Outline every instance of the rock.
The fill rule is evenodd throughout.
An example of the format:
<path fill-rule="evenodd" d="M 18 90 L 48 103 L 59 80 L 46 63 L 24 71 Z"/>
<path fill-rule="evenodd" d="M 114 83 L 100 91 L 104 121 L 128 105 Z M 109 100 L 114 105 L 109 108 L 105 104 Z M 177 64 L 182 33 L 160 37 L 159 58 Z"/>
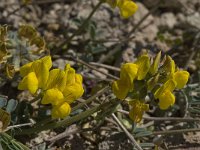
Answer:
<path fill-rule="evenodd" d="M 164 28 L 168 28 L 171 29 L 176 25 L 177 21 L 176 17 L 173 13 L 169 12 L 170 13 L 165 13 L 161 15 L 161 17 L 156 19 L 158 25 Z"/>
<path fill-rule="evenodd" d="M 134 49 L 128 49 L 124 51 L 122 55 L 123 61 L 126 62 L 134 62 L 135 61 L 135 57 L 133 56 L 135 56 L 133 50 Z"/>
<path fill-rule="evenodd" d="M 148 15 L 150 16 L 146 18 L 144 22 L 140 25 L 139 29 L 141 29 L 141 31 L 135 33 L 135 38 L 136 36 L 135 40 L 143 45 L 147 42 L 151 42 L 156 38 L 158 30 L 156 23 L 155 25 L 155 20 L 153 16 L 154 15 Z M 141 3 L 137 3 L 138 7 L 139 7 L 138 11 L 134 14 L 132 23 L 135 25 L 148 13 L 149 13 L 149 10 Z M 128 29 L 131 30 L 133 29 Z"/>
<path fill-rule="evenodd" d="M 138 7 L 138 11 L 133 15 L 133 18 L 132 23 L 135 24 L 139 22 L 142 18 L 143 17 L 148 13 L 149 13 L 149 11 L 142 3 L 138 2 L 137 3 Z M 141 26 L 143 27 L 149 25 L 154 19 L 155 18 L 151 15 L 149 15 L 144 21 Z"/>
<path fill-rule="evenodd" d="M 199 27 L 200 23 L 200 15 L 197 11 L 195 14 L 191 15 L 186 18 L 186 22 L 190 25 L 199 29 L 200 29 L 200 25 Z"/>

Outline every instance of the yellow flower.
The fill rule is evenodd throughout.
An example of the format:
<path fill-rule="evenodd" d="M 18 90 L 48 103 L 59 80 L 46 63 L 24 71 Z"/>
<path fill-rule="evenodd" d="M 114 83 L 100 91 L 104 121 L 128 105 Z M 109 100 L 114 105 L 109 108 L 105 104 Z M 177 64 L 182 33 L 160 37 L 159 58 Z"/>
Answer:
<path fill-rule="evenodd" d="M 160 109 L 168 109 L 168 107 L 173 105 L 175 101 L 175 97 L 172 93 L 174 89 L 175 89 L 177 84 L 176 83 L 173 79 L 170 79 L 166 82 L 158 89 L 156 91 L 154 94 L 154 97 L 159 99 L 159 105 Z"/>
<path fill-rule="evenodd" d="M 79 98 L 83 95 L 84 91 L 82 84 L 82 76 L 79 74 L 75 74 L 75 83 L 71 84 L 67 84 L 63 92 L 65 99 L 65 101 L 69 103 L 69 104 L 73 102 L 75 100 Z"/>
<path fill-rule="evenodd" d="M 183 88 L 186 84 L 188 81 L 190 75 L 189 72 L 185 71 L 183 71 L 176 69 L 175 63 L 170 56 L 167 56 L 165 61 L 161 69 L 166 75 L 166 79 L 168 80 L 173 79 L 176 83 L 176 88 L 179 89 Z"/>
<path fill-rule="evenodd" d="M 25 90 L 27 89 L 33 94 L 40 88 L 43 95 L 41 102 L 43 104 L 50 104 L 53 106 L 52 113 L 52 117 L 55 118 L 63 118 L 70 114 L 71 108 L 69 104 L 71 103 L 78 98 L 79 98 L 83 95 L 84 91 L 82 84 L 83 80 L 81 75 L 80 74 L 76 74 L 74 69 L 70 67 L 69 63 L 66 65 L 64 70 L 58 69 L 54 69 L 49 72 L 50 69 L 52 65 L 51 56 L 47 56 L 43 58 L 29 63 L 25 65 L 20 68 L 20 73 L 23 78 L 21 82 L 19 83 L 18 88 L 21 90 Z"/>
<path fill-rule="evenodd" d="M 64 89 L 66 85 L 66 80 L 67 80 L 65 71 L 64 71 L 60 69 L 54 69 L 50 71 L 49 74 L 49 78 L 48 78 L 46 86 L 45 86 L 44 90 L 47 90 L 52 88 L 56 88 L 62 92 Z"/>
<path fill-rule="evenodd" d="M 127 95 L 129 91 L 128 85 L 125 84 L 127 83 L 125 83 L 121 80 L 117 80 L 119 81 L 114 81 L 112 85 L 112 90 L 115 95 L 117 98 L 122 100 L 125 99 L 125 98 Z"/>
<path fill-rule="evenodd" d="M 123 64 L 121 68 L 120 75 L 120 80 L 125 83 L 127 84 L 125 85 L 129 87 L 126 87 L 131 90 L 133 87 L 133 82 L 136 77 L 136 76 L 138 72 L 138 65 L 137 65 L 133 63 L 125 63 L 127 64 Z"/>
<path fill-rule="evenodd" d="M 71 64 L 66 64 L 64 72 L 65 71 L 66 72 L 67 80 L 66 81 L 66 85 L 74 84 L 75 82 L 75 74 L 76 76 L 75 70 L 69 65 Z"/>
<path fill-rule="evenodd" d="M 129 18 L 131 16 L 137 11 L 138 7 L 132 0 L 106 0 L 107 3 L 113 8 L 118 7 L 120 11 L 121 16 L 124 18 Z"/>
<path fill-rule="evenodd" d="M 149 71 L 150 67 L 150 60 L 148 55 L 146 54 L 142 55 L 141 55 L 135 63 L 136 64 L 138 65 L 138 69 L 137 78 L 139 80 L 143 80 L 146 76 Z"/>
<path fill-rule="evenodd" d="M 136 64 L 132 63 L 125 63 L 127 64 L 123 64 L 121 68 L 120 75 L 120 79 L 116 81 L 113 82 L 112 87 L 113 92 L 116 96 L 118 98 L 122 100 L 123 99 L 127 96 L 128 92 L 132 90 L 133 88 L 133 82 L 136 77 L 138 70 L 138 66 Z"/>
<path fill-rule="evenodd" d="M 174 71 L 173 67 L 174 68 L 173 66 L 170 70 L 171 70 L 170 77 L 159 89 L 158 88 L 154 94 L 155 98 L 158 98 L 159 100 L 159 105 L 160 109 L 166 109 L 170 106 L 172 106 L 175 102 L 175 97 L 172 93 L 175 88 L 176 88 L 180 89 L 184 87 L 188 81 L 189 75 L 190 74 L 186 71 L 180 71 L 180 70 L 175 72 L 174 74 L 173 69 Z"/>
<path fill-rule="evenodd" d="M 58 105 L 63 102 L 64 102 L 64 98 L 63 93 L 56 88 L 52 88 L 52 89 L 47 90 L 44 95 L 41 102 L 43 104 L 47 104 L 51 103 L 53 105 Z"/>
<path fill-rule="evenodd" d="M 53 105 L 58 105 L 63 102 L 64 102 L 64 98 L 63 93 L 62 93 L 66 85 L 65 86 L 66 82 L 66 75 L 65 71 L 58 69 L 54 69 L 50 71 L 48 81 L 47 79 L 47 83 L 44 89 L 44 95 L 41 102 L 43 104 L 49 104 L 49 103 Z"/>
<path fill-rule="evenodd" d="M 62 119 L 69 115 L 71 111 L 71 109 L 70 105 L 66 102 L 63 103 L 59 105 L 53 106 L 53 108 L 51 114 L 52 118 L 62 118 Z"/>
<path fill-rule="evenodd" d="M 137 11 L 138 7 L 136 4 L 137 3 L 135 3 L 131 0 L 118 0 L 117 3 L 118 8 L 119 7 L 121 15 L 123 18 L 129 18 L 131 16 Z"/>
<path fill-rule="evenodd" d="M 33 72 L 30 73 L 22 79 L 23 80 L 19 83 L 18 88 L 20 90 L 24 90 L 28 89 L 29 90 L 31 94 L 33 94 L 37 91 L 38 87 L 38 80 L 35 73 Z"/>
<path fill-rule="evenodd" d="M 51 57 L 49 56 L 47 56 L 33 62 L 29 63 L 25 65 L 20 68 L 20 73 L 22 77 L 24 77 L 20 83 L 19 82 L 18 89 L 20 90 L 24 90 L 28 89 L 33 95 L 37 90 L 39 88 L 44 88 L 48 79 L 49 73 L 49 69 L 51 68 L 52 64 Z"/>
<path fill-rule="evenodd" d="M 132 107 L 129 113 L 129 117 L 135 122 L 137 123 L 141 121 L 142 119 L 143 114 L 144 112 L 149 110 L 149 105 L 142 102 L 138 100 L 135 100 L 129 103 L 131 106 Z"/>
<path fill-rule="evenodd" d="M 180 89 L 184 87 L 188 81 L 190 74 L 186 71 L 182 71 L 178 70 L 180 71 L 175 72 L 173 77 L 177 84 L 176 88 Z"/>
<path fill-rule="evenodd" d="M 164 110 L 167 109 L 169 108 L 167 107 L 174 105 L 175 101 L 175 96 L 172 94 L 173 93 L 168 90 L 167 90 L 159 96 L 159 105 L 160 109 Z"/>
<path fill-rule="evenodd" d="M 71 65 L 67 64 L 64 70 L 56 69 L 51 70 L 49 74 L 49 79 L 48 77 L 47 83 L 44 89 L 44 95 L 41 102 L 43 103 L 41 104 L 49 104 L 49 103 L 53 105 L 52 113 L 52 117 L 55 118 L 63 118 L 69 115 L 71 108 L 69 104 L 73 102 L 75 100 L 79 98 L 83 95 L 84 91 L 82 84 L 82 77 L 80 74 L 76 74 L 74 69 L 69 66 Z"/>
<path fill-rule="evenodd" d="M 166 90 L 167 91 L 173 92 L 173 91 L 176 87 L 177 84 L 176 83 L 174 80 L 171 79 L 166 82 L 158 89 L 156 91 L 154 94 L 155 99 L 156 98 L 159 98 L 161 94 L 162 96 L 163 92 L 164 94 Z"/>

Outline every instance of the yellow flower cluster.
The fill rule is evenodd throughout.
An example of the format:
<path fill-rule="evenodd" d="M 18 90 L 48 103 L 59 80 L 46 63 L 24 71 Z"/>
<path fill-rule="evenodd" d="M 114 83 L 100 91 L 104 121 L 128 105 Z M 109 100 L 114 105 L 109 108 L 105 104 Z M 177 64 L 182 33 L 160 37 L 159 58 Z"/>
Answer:
<path fill-rule="evenodd" d="M 163 63 L 163 67 L 161 70 L 161 76 L 164 71 L 165 76 L 165 80 L 166 80 L 161 87 L 156 90 L 154 94 L 154 97 L 159 99 L 159 107 L 164 110 L 175 103 L 175 97 L 172 92 L 173 92 L 174 89 L 180 89 L 184 87 L 188 81 L 190 75 L 189 74 L 187 71 L 180 70 L 175 68 L 175 63 L 170 56 L 167 56 L 164 65 Z"/>
<path fill-rule="evenodd" d="M 119 8 L 121 16 L 124 18 L 129 18 L 131 16 L 137 11 L 138 7 L 132 0 L 106 0 L 106 1 L 110 6 L 114 8 L 117 7 Z"/>
<path fill-rule="evenodd" d="M 116 96 L 118 98 L 122 100 L 126 98 L 129 92 L 133 102 L 129 104 L 132 107 L 130 112 L 130 116 L 135 122 L 139 122 L 141 120 L 143 112 L 148 110 L 148 105 L 144 103 L 144 99 L 148 93 L 140 89 L 146 89 L 146 91 L 152 92 L 155 98 L 160 100 L 158 104 L 160 108 L 164 110 L 167 109 L 175 103 L 175 97 L 172 93 L 174 89 L 180 89 L 184 87 L 188 81 L 189 77 L 189 72 L 181 70 L 176 67 L 174 62 L 170 56 L 165 56 L 164 63 L 160 66 L 161 53 L 160 51 L 155 58 L 152 63 L 147 53 L 140 56 L 136 62 L 123 64 L 121 67 L 120 76 L 119 80 L 113 82 L 112 87 L 113 92 Z M 142 85 L 137 84 L 139 81 Z"/>
<path fill-rule="evenodd" d="M 51 56 L 46 56 L 42 58 L 33 62 L 26 64 L 20 68 L 20 74 L 23 78 L 21 82 L 19 83 L 18 88 L 18 89 L 23 90 L 29 90 L 31 94 L 36 94 L 39 88 L 40 89 L 42 90 L 43 95 L 41 103 L 44 104 L 52 104 L 52 118 L 63 118 L 67 116 L 71 112 L 71 108 L 69 104 L 71 103 L 78 98 L 81 97 L 84 92 L 84 90 L 82 84 L 82 77 L 80 74 L 76 74 L 74 69 L 69 66 L 71 65 L 67 64 L 64 70 L 59 69 L 55 69 L 49 70 L 52 66 Z"/>
<path fill-rule="evenodd" d="M 133 91 L 134 87 L 134 80 L 143 80 L 148 72 L 148 71 L 150 67 L 150 60 L 148 56 L 148 55 L 145 54 L 138 58 L 138 60 L 134 63 L 127 63 L 122 65 L 120 73 L 120 79 L 116 81 L 113 82 L 112 87 L 114 93 L 117 97 L 117 98 L 121 99 L 121 100 L 125 98 L 129 92 Z"/>

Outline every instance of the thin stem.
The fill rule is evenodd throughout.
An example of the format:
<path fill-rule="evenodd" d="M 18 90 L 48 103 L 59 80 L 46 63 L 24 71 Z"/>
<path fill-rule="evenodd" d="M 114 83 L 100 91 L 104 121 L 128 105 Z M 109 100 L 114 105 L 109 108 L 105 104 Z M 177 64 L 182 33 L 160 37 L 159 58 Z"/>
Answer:
<path fill-rule="evenodd" d="M 90 64 L 94 66 L 101 67 L 111 70 L 115 71 L 120 72 L 120 68 L 107 65 L 99 63 L 94 62 L 90 62 Z"/>
<path fill-rule="evenodd" d="M 81 64 L 82 64 L 87 67 L 91 69 L 99 72 L 109 77 L 114 80 L 118 80 L 119 78 L 110 74 L 104 72 L 91 65 L 80 59 L 71 57 L 72 56 L 61 56 L 64 58 L 71 59 Z"/>
<path fill-rule="evenodd" d="M 20 7 L 9 13 L 6 17 L 8 17 L 14 14 L 26 6 L 27 5 L 22 4 L 24 5 L 21 5 Z"/>
<path fill-rule="evenodd" d="M 85 27 L 88 23 L 91 18 L 97 10 L 101 5 L 103 2 L 104 1 L 99 1 L 99 2 L 93 9 L 89 15 L 84 21 L 80 27 L 78 27 L 80 28 L 73 33 L 75 34 L 73 34 L 65 41 L 60 44 L 61 45 L 57 47 L 62 48 L 65 44 L 68 45 L 76 35 L 80 34 Z"/>
<path fill-rule="evenodd" d="M 200 119 L 196 118 L 187 118 L 173 117 L 144 117 L 142 118 L 146 120 L 157 121 L 170 121 L 185 122 L 191 122 L 200 121 Z M 117 110 L 117 111 L 127 115 L 129 114 L 129 112 L 124 110 Z"/>
<path fill-rule="evenodd" d="M 6 133 L 4 131 L 3 133 L 2 131 L 1 136 L 4 136 L 7 140 L 8 138 L 8 141 L 12 142 L 14 144 L 18 147 L 20 147 L 24 149 L 22 150 L 30 150 L 28 147 L 21 143 L 17 141 L 12 137 Z"/>
<path fill-rule="evenodd" d="M 134 27 L 129 33 L 128 36 L 129 38 L 133 32 L 134 33 L 139 27 L 146 19 L 146 18 L 156 10 L 157 10 L 157 8 L 161 5 L 159 5 L 161 1 L 162 0 L 158 1 L 152 9 L 150 9 L 150 11 L 144 16 L 142 18 Z"/>
<path fill-rule="evenodd" d="M 44 125 L 43 126 L 39 125 L 36 124 L 36 126 L 28 129 L 24 129 L 21 131 L 17 131 L 16 133 L 17 135 L 30 134 L 36 133 L 44 130 L 53 129 L 64 126 L 68 126 L 74 123 L 75 122 L 88 117 L 89 116 L 99 110 L 103 107 L 105 107 L 103 103 L 102 105 L 99 105 L 85 111 L 80 113 L 81 114 L 76 115 L 72 117 L 68 117 L 58 122 L 54 122 Z"/>
<path fill-rule="evenodd" d="M 190 129 L 184 129 L 176 130 L 162 131 L 154 131 L 153 134 L 156 135 L 163 135 L 174 134 L 178 134 L 190 132 L 200 132 L 200 128 L 192 128 Z"/>
<path fill-rule="evenodd" d="M 23 123 L 25 124 L 20 124 L 11 126 L 7 126 L 9 127 L 5 130 L 5 132 L 11 129 L 16 128 L 27 126 L 31 126 L 35 124 L 33 123 Z"/>
<path fill-rule="evenodd" d="M 138 150 L 142 150 L 142 149 L 138 143 L 137 143 L 135 139 L 128 131 L 116 116 L 113 112 L 112 115 L 113 118 L 117 123 L 120 127 L 125 133 L 134 145 Z"/>

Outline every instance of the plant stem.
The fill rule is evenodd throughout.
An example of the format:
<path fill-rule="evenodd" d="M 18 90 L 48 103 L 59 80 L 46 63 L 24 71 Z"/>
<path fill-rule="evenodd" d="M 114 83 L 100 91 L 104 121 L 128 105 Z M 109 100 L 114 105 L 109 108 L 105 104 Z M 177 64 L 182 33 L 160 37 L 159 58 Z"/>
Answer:
<path fill-rule="evenodd" d="M 7 18 L 14 14 L 26 6 L 24 3 L 23 5 L 22 5 L 18 8 L 11 12 L 6 16 Z"/>
<path fill-rule="evenodd" d="M 17 135 L 30 134 L 36 133 L 44 130 L 53 129 L 64 126 L 68 126 L 74 123 L 75 122 L 80 120 L 86 118 L 95 112 L 99 110 L 104 107 L 105 104 L 101 104 L 101 105 L 96 106 L 83 112 L 82 112 L 79 114 L 72 117 L 68 117 L 58 122 L 54 122 L 41 126 L 43 125 L 37 125 L 36 123 L 36 126 L 28 129 L 24 129 L 21 131 L 17 131 L 16 133 Z"/>
<path fill-rule="evenodd" d="M 185 122 L 191 122 L 200 121 L 200 119 L 196 118 L 187 118 L 173 117 L 144 117 L 142 118 L 146 120 L 157 121 L 170 121 Z M 129 112 L 124 110 L 117 110 L 117 111 L 127 115 L 129 114 Z"/>
<path fill-rule="evenodd" d="M 118 80 L 119 78 L 110 74 L 104 72 L 91 65 L 84 61 L 78 58 L 74 58 L 74 57 L 67 55 L 69 56 L 62 56 L 62 58 L 69 59 L 71 59 L 87 67 L 91 69 L 99 72 L 109 77 L 114 80 Z M 57 54 L 56 57 L 58 56 Z"/>
<path fill-rule="evenodd" d="M 58 46 L 60 50 L 64 45 L 67 45 L 71 42 L 74 37 L 82 32 L 82 29 L 83 31 L 85 27 L 88 23 L 91 18 L 97 10 L 101 5 L 101 4 L 104 2 L 100 0 L 98 3 L 93 9 L 89 15 L 84 21 L 80 27 L 79 26 L 78 30 L 75 31 L 74 34 L 73 34 L 65 41 L 64 41 Z"/>
<path fill-rule="evenodd" d="M 24 149 L 22 150 L 30 150 L 28 147 L 21 143 L 17 141 L 9 135 L 7 133 L 3 132 L 2 131 L 1 136 L 3 136 L 9 141 L 16 145 L 18 147 L 20 147 Z"/>
<path fill-rule="evenodd" d="M 174 134 L 178 134 L 190 132 L 200 132 L 200 128 L 192 128 L 190 129 L 185 129 L 175 130 L 161 131 L 155 131 L 154 130 L 153 135 L 163 135 Z"/>
<path fill-rule="evenodd" d="M 136 141 L 135 139 L 128 131 L 116 116 L 113 112 L 112 115 L 113 118 L 117 123 L 120 127 L 125 133 L 134 145 L 135 146 L 137 150 L 143 150 L 140 146 Z"/>
<path fill-rule="evenodd" d="M 128 37 L 130 37 L 132 33 L 134 33 L 139 27 L 146 19 L 146 18 L 156 10 L 157 10 L 160 5 L 161 1 L 161 0 L 157 2 L 151 10 L 150 8 L 150 10 L 146 15 L 141 18 L 141 19 L 134 27 L 128 34 Z"/>
<path fill-rule="evenodd" d="M 89 64 L 90 64 L 97 67 L 101 67 L 111 70 L 115 71 L 120 72 L 120 68 L 108 65 L 94 62 L 90 62 Z"/>

